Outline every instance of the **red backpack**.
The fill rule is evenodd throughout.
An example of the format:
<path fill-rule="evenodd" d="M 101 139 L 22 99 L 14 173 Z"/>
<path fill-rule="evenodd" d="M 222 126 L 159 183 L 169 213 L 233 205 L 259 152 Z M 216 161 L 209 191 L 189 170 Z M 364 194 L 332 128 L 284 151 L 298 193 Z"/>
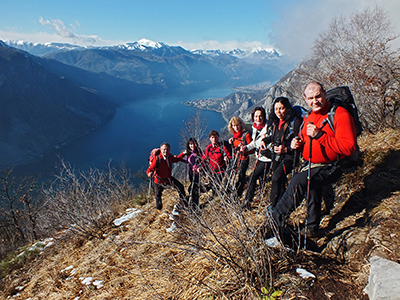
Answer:
<path fill-rule="evenodd" d="M 149 165 L 151 165 L 151 163 L 154 159 L 155 158 L 157 157 L 157 161 L 156 166 L 157 169 L 159 165 L 159 161 L 158 157 L 160 153 L 160 148 L 155 148 L 151 151 L 148 161 L 149 161 Z"/>

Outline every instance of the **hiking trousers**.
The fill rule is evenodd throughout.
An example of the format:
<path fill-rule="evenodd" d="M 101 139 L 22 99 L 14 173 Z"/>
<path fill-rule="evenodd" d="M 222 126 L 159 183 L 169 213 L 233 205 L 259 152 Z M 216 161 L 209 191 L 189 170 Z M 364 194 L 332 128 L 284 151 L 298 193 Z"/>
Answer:
<path fill-rule="evenodd" d="M 161 184 L 155 184 L 154 188 L 155 190 L 156 209 L 161 210 L 163 205 L 162 204 L 162 194 L 166 186 L 170 185 L 175 188 L 178 192 L 180 200 L 180 205 L 182 205 L 187 208 L 187 201 L 185 192 L 184 187 L 177 179 L 172 176 L 170 178 L 170 184 L 165 185 Z"/>
<path fill-rule="evenodd" d="M 271 162 L 263 162 L 259 160 L 258 159 L 256 167 L 250 176 L 250 179 L 246 195 L 246 203 L 248 203 L 252 202 L 254 197 L 255 191 L 257 184 L 257 180 L 260 179 L 260 181 L 261 189 L 268 179 L 266 177 L 270 167 Z"/>
<path fill-rule="evenodd" d="M 189 176 L 190 184 L 188 188 L 188 194 L 190 195 L 190 199 L 191 203 L 193 209 L 196 209 L 198 207 L 199 203 L 199 198 L 200 192 L 199 194 L 200 186 L 200 178 L 199 174 L 197 174 L 189 173 Z"/>
<path fill-rule="evenodd" d="M 238 197 L 241 197 L 243 193 L 246 182 L 246 172 L 249 165 L 249 158 L 247 158 L 247 159 L 239 161 L 239 175 L 238 180 L 235 185 Z"/>
<path fill-rule="evenodd" d="M 287 182 L 287 175 L 292 171 L 293 167 L 293 160 L 282 160 L 278 162 L 274 160 L 272 167 L 272 171 L 273 173 L 271 179 L 271 187 L 270 198 L 271 206 L 275 207 L 279 199 L 281 198 L 285 191 L 285 187 Z"/>
<path fill-rule="evenodd" d="M 309 199 L 307 199 L 307 210 L 306 223 L 309 230 L 317 230 L 319 226 L 321 214 L 322 188 L 324 185 L 331 184 L 339 179 L 342 174 L 342 170 L 335 165 L 327 165 L 325 166 L 316 167 L 311 169 L 310 192 Z M 289 184 L 285 192 L 277 204 L 272 214 L 275 221 L 279 228 L 283 228 L 290 213 L 294 211 L 306 195 L 308 182 L 308 169 L 295 175 Z"/>

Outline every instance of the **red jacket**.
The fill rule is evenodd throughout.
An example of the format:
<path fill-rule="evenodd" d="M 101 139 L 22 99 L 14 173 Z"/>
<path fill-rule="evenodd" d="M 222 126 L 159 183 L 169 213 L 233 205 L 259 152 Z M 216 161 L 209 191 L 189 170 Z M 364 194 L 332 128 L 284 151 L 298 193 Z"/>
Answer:
<path fill-rule="evenodd" d="M 239 154 L 240 149 L 237 149 L 241 146 L 239 145 L 247 145 L 252 142 L 251 134 L 246 131 L 241 131 L 243 132 L 235 132 L 233 136 L 233 153 L 235 157 Z M 242 160 L 246 160 L 248 157 L 249 152 L 244 152 L 246 153 L 240 153 L 240 155 L 239 159 Z M 243 144 L 243 136 L 245 133 L 245 139 Z"/>
<path fill-rule="evenodd" d="M 202 157 L 202 161 L 208 160 L 210 165 L 213 172 L 218 173 L 222 173 L 226 167 L 224 159 L 224 155 L 226 155 L 230 160 L 232 157 L 225 145 L 223 145 L 219 142 L 217 146 L 213 147 L 212 143 L 207 146 Z"/>
<path fill-rule="evenodd" d="M 149 167 L 147 170 L 147 174 L 148 176 L 150 172 L 153 172 L 154 180 L 155 184 L 166 184 L 170 183 L 170 178 L 172 175 L 172 164 L 177 162 L 182 161 L 183 157 L 186 154 L 182 153 L 177 156 L 176 156 L 169 154 L 166 160 L 164 158 L 161 152 L 158 156 L 154 157 L 154 158 L 151 162 Z"/>
<path fill-rule="evenodd" d="M 352 155 L 356 148 L 356 134 L 354 122 L 349 112 L 344 108 L 339 106 L 336 110 L 334 120 L 334 128 L 335 132 L 334 133 L 326 121 L 321 129 L 321 124 L 327 117 L 330 106 L 329 101 L 327 104 L 319 113 L 312 112 L 305 120 L 300 135 L 304 142 L 303 149 L 303 158 L 309 162 L 309 147 L 310 139 L 306 132 L 307 123 L 311 122 L 322 130 L 312 141 L 312 152 L 311 163 L 331 163 L 339 159 Z"/>

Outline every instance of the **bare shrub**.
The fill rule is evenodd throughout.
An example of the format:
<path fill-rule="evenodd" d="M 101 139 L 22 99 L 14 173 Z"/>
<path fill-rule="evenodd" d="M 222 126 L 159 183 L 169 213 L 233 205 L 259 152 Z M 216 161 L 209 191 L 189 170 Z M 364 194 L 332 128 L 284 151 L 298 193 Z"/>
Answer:
<path fill-rule="evenodd" d="M 44 190 L 46 211 L 45 220 L 48 228 L 57 229 L 68 229 L 72 232 L 78 235 L 101 238 L 106 232 L 106 228 L 111 225 L 118 212 L 132 200 L 132 188 L 130 182 L 131 174 L 125 169 L 118 171 L 109 165 L 107 170 L 91 169 L 87 171 L 76 171 L 67 163 L 61 160 L 61 166 L 60 171 L 56 178 L 48 188 Z"/>
<path fill-rule="evenodd" d="M 38 238 L 40 234 L 39 229 L 38 219 L 40 211 L 40 194 L 36 178 L 26 176 L 22 178 L 18 179 L 12 176 L 13 169 L 9 169 L 4 172 L 0 179 L 0 240 L 1 244 L 0 257 L 2 257 L 9 252 L 14 250 L 19 247 Z"/>
<path fill-rule="evenodd" d="M 334 19 L 330 24 L 329 29 L 323 33 L 315 40 L 313 48 L 313 58 L 304 64 L 296 71 L 308 80 L 318 81 L 324 84 L 328 88 L 340 85 L 348 85 L 353 93 L 357 105 L 360 112 L 360 116 L 364 129 L 371 132 L 376 132 L 384 128 L 394 128 L 400 125 L 398 115 L 398 111 L 400 107 L 399 87 L 400 83 L 400 69 L 399 50 L 391 51 L 391 42 L 398 37 L 393 31 L 392 23 L 383 9 L 378 6 L 372 9 L 368 8 L 360 12 L 356 12 L 349 17 L 342 16 Z"/>
<path fill-rule="evenodd" d="M 212 187 L 215 191 L 213 196 L 210 192 L 203 191 L 200 201 L 202 205 L 198 209 L 190 207 L 181 212 L 180 216 L 173 219 L 178 228 L 166 240 L 156 235 L 154 239 L 139 237 L 131 243 L 145 248 L 143 257 L 134 256 L 139 260 L 146 259 L 146 266 L 138 266 L 145 282 L 160 298 L 168 297 L 169 293 L 191 294 L 192 299 L 202 299 L 208 297 L 235 299 L 252 298 L 260 293 L 261 289 L 266 286 L 271 286 L 271 293 L 274 289 L 274 278 L 279 272 L 281 263 L 288 260 L 287 251 L 280 243 L 281 248 L 270 248 L 265 243 L 266 238 L 273 236 L 276 229 L 271 218 L 266 217 L 266 203 L 260 204 L 256 213 L 242 209 L 241 203 L 237 196 L 234 185 L 228 184 L 228 180 L 217 180 L 212 176 L 211 171 L 206 164 L 201 174 L 203 178 L 202 185 L 206 182 L 208 187 Z M 167 291 L 161 287 L 166 279 L 174 282 L 171 287 L 176 286 L 176 291 Z M 150 249 L 155 252 L 159 252 L 156 262 L 149 258 Z M 225 179 L 231 177 L 233 183 L 233 176 L 228 168 Z M 168 195 L 177 202 L 178 198 L 176 193 Z M 197 270 L 199 264 L 204 267 Z"/>
<path fill-rule="evenodd" d="M 181 144 L 182 148 L 186 148 L 186 143 L 189 138 L 194 138 L 199 142 L 203 140 L 206 136 L 207 126 L 207 121 L 202 115 L 200 109 L 195 109 L 193 115 L 189 117 L 188 121 L 183 121 L 185 125 L 185 129 L 182 128 L 180 132 L 182 141 Z"/>

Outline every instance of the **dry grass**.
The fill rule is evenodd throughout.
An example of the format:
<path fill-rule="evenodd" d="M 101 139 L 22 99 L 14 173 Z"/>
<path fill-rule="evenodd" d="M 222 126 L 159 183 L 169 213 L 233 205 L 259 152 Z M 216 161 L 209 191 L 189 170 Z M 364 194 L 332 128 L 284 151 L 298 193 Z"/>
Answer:
<path fill-rule="evenodd" d="M 398 175 L 400 168 L 396 160 L 400 146 L 400 132 L 394 130 L 372 136 L 364 135 L 359 141 L 365 164 L 354 173 L 346 175 L 335 187 L 336 202 L 329 215 L 324 218 L 322 225 L 327 231 L 326 236 L 318 241 L 320 253 L 305 251 L 295 253 L 272 249 L 265 246 L 263 242 L 266 232 L 266 198 L 254 205 L 254 210 L 242 212 L 236 204 L 228 204 L 218 199 L 208 203 L 200 213 L 192 215 L 183 213 L 179 220 L 179 230 L 172 235 L 164 230 L 173 223 L 168 216 L 177 198 L 176 193 L 169 191 L 165 194 L 163 213 L 157 213 L 152 202 L 141 207 L 143 213 L 117 227 L 110 228 L 104 238 L 88 240 L 60 233 L 55 246 L 47 248 L 20 268 L 15 270 L 0 282 L 0 299 L 20 293 L 12 299 L 98 299 L 258 299 L 261 287 L 271 283 L 275 288 L 284 292 L 279 299 L 363 299 L 362 290 L 365 286 L 369 271 L 368 258 L 377 254 L 396 261 L 400 259 L 398 236 L 400 224 L 399 209 L 400 201 Z M 316 275 L 317 280 L 303 279 L 296 274 L 296 267 L 302 267 Z M 93 284 L 85 285 L 81 282 L 88 277 L 102 281 L 103 287 L 97 288 Z M 305 215 L 301 208 L 297 213 L 298 218 Z M 208 201 L 208 197 L 202 196 L 201 203 Z"/>

